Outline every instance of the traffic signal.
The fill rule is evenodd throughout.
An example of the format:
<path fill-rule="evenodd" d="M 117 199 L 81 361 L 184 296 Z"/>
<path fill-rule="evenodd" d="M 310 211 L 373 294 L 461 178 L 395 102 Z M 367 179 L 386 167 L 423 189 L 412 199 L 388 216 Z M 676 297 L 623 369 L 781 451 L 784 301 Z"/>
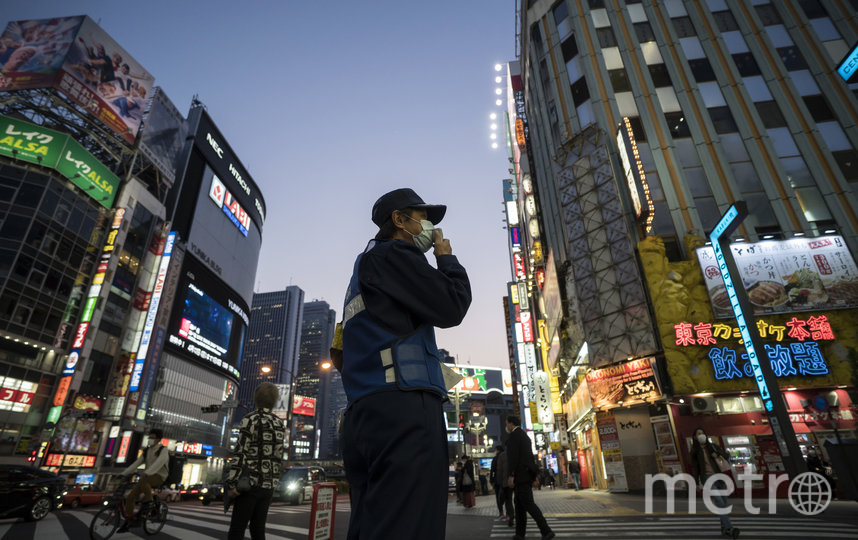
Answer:
<path fill-rule="evenodd" d="M 220 410 L 220 405 L 211 405 L 209 406 L 205 406 L 201 407 L 202 412 L 205 413 L 216 413 Z"/>
<path fill-rule="evenodd" d="M 465 415 L 464 413 L 460 413 L 459 416 L 459 428 L 462 428 L 462 430 L 465 426 Z"/>
<path fill-rule="evenodd" d="M 31 463 L 36 461 L 38 454 L 38 450 L 33 450 L 28 458 L 27 457 L 28 462 L 32 462 Z"/>

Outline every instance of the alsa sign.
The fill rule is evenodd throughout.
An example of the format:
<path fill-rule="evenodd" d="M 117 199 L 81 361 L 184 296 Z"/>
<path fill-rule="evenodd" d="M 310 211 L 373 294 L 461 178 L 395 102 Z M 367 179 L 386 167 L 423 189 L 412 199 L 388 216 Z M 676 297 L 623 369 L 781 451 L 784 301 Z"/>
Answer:
<path fill-rule="evenodd" d="M 246 238 L 251 222 L 250 217 L 244 209 L 238 202 L 233 195 L 220 180 L 217 176 L 213 176 L 209 194 L 210 197 L 214 202 L 229 218 Z"/>

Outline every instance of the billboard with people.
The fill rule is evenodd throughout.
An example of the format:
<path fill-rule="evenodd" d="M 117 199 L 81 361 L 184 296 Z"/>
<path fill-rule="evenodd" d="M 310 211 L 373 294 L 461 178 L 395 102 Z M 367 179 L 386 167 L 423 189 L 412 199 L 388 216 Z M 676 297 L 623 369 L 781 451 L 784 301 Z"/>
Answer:
<path fill-rule="evenodd" d="M 73 17 L 9 22 L 0 40 L 0 91 L 54 87 L 129 143 L 135 141 L 155 79 L 88 16 Z"/>

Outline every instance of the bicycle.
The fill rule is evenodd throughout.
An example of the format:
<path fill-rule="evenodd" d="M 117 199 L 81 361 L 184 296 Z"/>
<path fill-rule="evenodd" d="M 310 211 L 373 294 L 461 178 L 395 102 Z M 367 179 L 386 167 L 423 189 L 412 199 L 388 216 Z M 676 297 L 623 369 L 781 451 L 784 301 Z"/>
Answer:
<path fill-rule="evenodd" d="M 133 476 L 124 478 L 116 488 L 113 493 L 104 503 L 104 507 L 94 516 L 89 528 L 91 540 L 107 540 L 115 533 L 120 526 L 123 519 L 131 521 L 141 518 L 144 531 L 151 536 L 161 531 L 167 521 L 168 507 L 164 502 L 153 496 L 153 501 L 142 503 L 140 509 L 130 516 L 126 514 L 125 506 L 126 498 L 125 494 L 132 484 Z"/>

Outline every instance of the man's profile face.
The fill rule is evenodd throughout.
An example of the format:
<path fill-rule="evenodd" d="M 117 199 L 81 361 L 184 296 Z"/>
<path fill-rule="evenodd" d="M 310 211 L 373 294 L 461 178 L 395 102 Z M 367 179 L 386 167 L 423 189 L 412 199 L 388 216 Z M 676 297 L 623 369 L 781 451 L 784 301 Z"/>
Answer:
<path fill-rule="evenodd" d="M 514 430 L 515 426 L 511 423 L 509 422 L 507 422 L 506 426 L 506 430 L 509 434 L 510 433 Z"/>

